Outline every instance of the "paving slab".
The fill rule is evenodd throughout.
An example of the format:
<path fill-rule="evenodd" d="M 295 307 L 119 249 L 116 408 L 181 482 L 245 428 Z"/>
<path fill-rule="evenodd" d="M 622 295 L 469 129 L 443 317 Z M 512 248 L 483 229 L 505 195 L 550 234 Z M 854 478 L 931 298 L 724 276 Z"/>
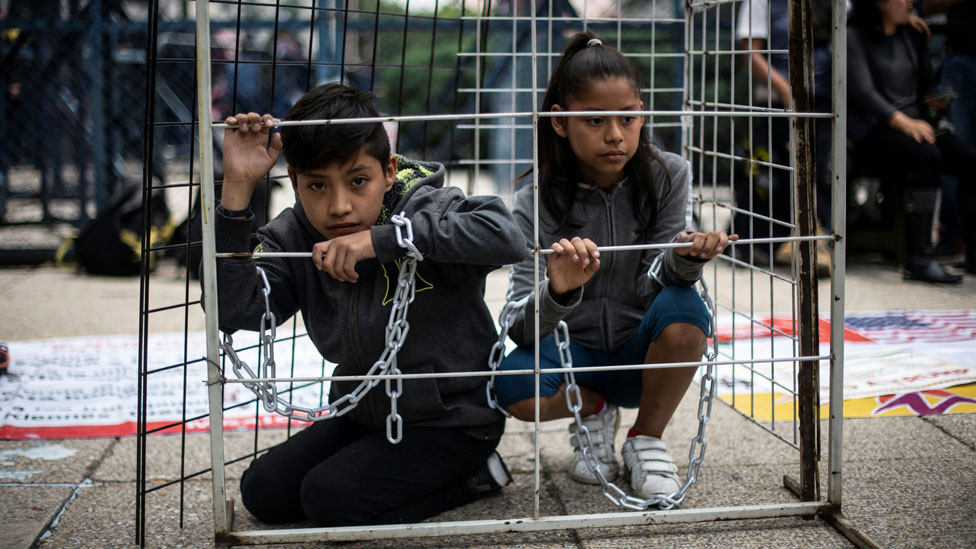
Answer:
<path fill-rule="evenodd" d="M 844 485 L 844 512 L 860 529 L 883 547 L 900 548 L 932 547 L 949 548 L 971 548 L 976 546 L 976 481 L 973 453 L 961 453 L 951 460 L 941 458 L 923 459 L 868 460 L 845 462 Z"/>
<path fill-rule="evenodd" d="M 948 414 L 950 415 L 930 416 L 925 417 L 924 420 L 930 423 L 968 447 L 972 450 L 976 451 L 976 414 Z"/>
<path fill-rule="evenodd" d="M 2 546 L 9 549 L 27 549 L 48 530 L 50 525 L 60 512 L 63 505 L 75 490 L 76 486 L 68 484 L 0 484 L 0 507 L 3 511 L 3 523 Z"/>
<path fill-rule="evenodd" d="M 67 440 L 37 440 L 3 441 L 0 445 L 0 482 L 7 484 L 25 483 L 30 484 L 63 483 L 76 484 L 88 476 L 116 443 L 116 439 L 69 439 Z"/>

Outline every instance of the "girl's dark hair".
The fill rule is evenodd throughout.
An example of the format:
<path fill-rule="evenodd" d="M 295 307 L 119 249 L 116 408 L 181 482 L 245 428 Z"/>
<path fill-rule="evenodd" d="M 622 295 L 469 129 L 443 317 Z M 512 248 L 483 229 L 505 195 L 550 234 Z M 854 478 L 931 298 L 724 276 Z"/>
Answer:
<path fill-rule="evenodd" d="M 636 93 L 640 95 L 640 79 L 636 66 L 616 49 L 605 45 L 588 46 L 589 41 L 598 38 L 593 32 L 587 31 L 577 34 L 569 41 L 551 75 L 540 112 L 549 112 L 555 104 L 567 109 L 570 99 L 584 92 L 597 81 L 622 77 L 631 83 Z M 569 214 L 578 194 L 577 176 L 580 172 L 577 166 L 577 160 L 567 139 L 559 136 L 548 121 L 538 125 L 539 183 L 541 201 L 557 220 L 559 232 L 577 226 L 570 221 Z M 650 175 L 652 163 L 661 159 L 652 148 L 647 127 L 641 127 L 637 150 L 624 169 L 625 175 L 632 183 L 632 203 L 635 217 L 642 229 L 649 230 L 656 222 L 658 197 Z"/>
<path fill-rule="evenodd" d="M 365 145 L 365 152 L 380 161 L 381 166 L 385 167 L 390 159 L 391 149 L 388 135 L 381 122 L 361 124 L 334 124 L 299 126 L 284 126 L 281 131 L 285 160 L 292 169 L 300 173 L 323 167 L 335 162 L 343 163 L 354 158 Z M 380 116 L 373 102 L 373 94 L 338 83 L 328 83 L 316 87 L 305 93 L 287 113 L 285 120 L 301 120 L 371 118 Z"/>
<path fill-rule="evenodd" d="M 852 0 L 852 10 L 850 20 L 850 25 L 858 27 L 871 32 L 876 37 L 880 37 L 883 31 L 882 26 L 882 14 L 877 4 L 877 0 Z"/>

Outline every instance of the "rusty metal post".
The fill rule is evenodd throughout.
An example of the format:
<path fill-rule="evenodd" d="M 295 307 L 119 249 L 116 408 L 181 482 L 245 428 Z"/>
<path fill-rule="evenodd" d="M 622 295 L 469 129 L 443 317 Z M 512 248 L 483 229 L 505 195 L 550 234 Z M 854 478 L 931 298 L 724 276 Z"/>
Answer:
<path fill-rule="evenodd" d="M 798 406 L 800 437 L 800 498 L 805 501 L 819 500 L 818 464 L 819 456 L 818 417 L 819 405 L 818 360 L 800 361 L 798 375 Z M 811 0 L 791 0 L 789 12 L 789 78 L 793 111 L 797 113 L 814 113 L 813 88 L 813 40 Z M 813 118 L 793 117 L 792 122 L 792 145 L 794 176 L 795 236 L 811 236 L 816 234 L 815 180 Z M 793 249 L 798 251 L 793 258 L 797 282 L 797 328 L 800 356 L 819 356 L 817 276 L 816 272 L 815 241 L 799 241 Z"/>

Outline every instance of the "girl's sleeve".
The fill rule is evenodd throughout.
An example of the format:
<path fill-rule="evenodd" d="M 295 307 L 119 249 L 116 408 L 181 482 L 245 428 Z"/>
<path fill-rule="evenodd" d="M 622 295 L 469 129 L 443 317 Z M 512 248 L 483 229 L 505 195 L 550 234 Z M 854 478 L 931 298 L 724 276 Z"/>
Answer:
<path fill-rule="evenodd" d="M 294 275 L 286 261 L 297 261 L 293 259 L 272 258 L 255 260 L 251 258 L 217 258 L 217 281 L 219 326 L 222 331 L 232 332 L 238 330 L 259 331 L 261 326 L 261 318 L 266 313 L 263 281 L 257 270 L 258 264 L 263 268 L 270 286 L 269 304 L 278 326 L 299 311 L 293 283 Z M 253 214 L 245 218 L 230 218 L 217 214 L 215 221 L 215 227 L 217 252 L 242 252 L 249 251 L 251 228 L 253 224 Z M 265 252 L 296 251 L 301 250 L 282 250 L 269 232 L 262 228 L 259 232 L 261 250 Z"/>
<path fill-rule="evenodd" d="M 522 259 L 527 252 L 522 234 L 507 206 L 497 196 L 474 196 L 466 198 L 461 190 L 454 186 L 438 189 L 421 189 L 409 200 L 405 213 L 411 221 L 414 245 L 424 257 L 445 264 L 457 264 L 474 276 L 482 276 L 500 266 L 513 263 Z M 377 257 L 383 263 L 406 256 L 406 250 L 397 243 L 396 226 L 391 222 L 371 229 L 372 240 Z"/>
<path fill-rule="evenodd" d="M 647 243 L 673 243 L 679 234 L 692 229 L 692 200 L 691 171 L 689 163 L 677 155 L 670 153 L 661 153 L 665 168 L 670 176 L 670 186 L 658 185 L 657 189 L 667 189 L 659 198 L 658 218 L 648 237 Z M 679 255 L 672 249 L 652 249 L 644 252 L 641 271 L 637 273 L 636 283 L 639 295 L 649 295 L 658 292 L 662 286 L 678 285 L 683 286 L 693 285 L 701 275 L 705 261 Z M 655 181 L 662 181 L 665 176 L 664 171 L 655 170 Z M 652 267 L 656 267 L 656 277 L 647 276 Z M 659 264 L 654 265 L 660 256 Z"/>
<path fill-rule="evenodd" d="M 525 305 L 516 310 L 514 321 L 509 330 L 509 336 L 518 346 L 529 346 L 535 343 L 535 332 L 533 318 L 536 296 L 540 295 L 540 333 L 544 339 L 560 321 L 581 302 L 583 287 L 567 294 L 567 304 L 561 304 L 552 299 L 546 274 L 547 262 L 545 256 L 540 257 L 540 281 L 537 292 L 534 291 L 535 254 L 527 254 L 521 261 L 512 266 L 510 274 L 510 288 L 505 302 L 511 303 L 523 301 Z M 522 192 L 516 195 L 514 216 L 527 250 L 534 246 L 532 193 Z"/>

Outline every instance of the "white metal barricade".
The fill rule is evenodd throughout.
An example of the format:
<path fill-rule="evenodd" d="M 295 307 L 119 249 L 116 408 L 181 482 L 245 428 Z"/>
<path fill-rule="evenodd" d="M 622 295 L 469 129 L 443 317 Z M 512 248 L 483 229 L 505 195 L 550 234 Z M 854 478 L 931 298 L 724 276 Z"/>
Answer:
<path fill-rule="evenodd" d="M 723 310 L 748 326 L 792 337 L 793 356 L 760 360 L 727 352 L 715 355 L 710 364 L 747 368 L 753 376 L 769 375 L 751 366 L 780 360 L 795 365 L 797 381 L 769 379 L 773 387 L 785 387 L 801 404 L 789 433 L 784 434 L 775 420 L 756 422 L 800 451 L 800 479 L 790 484 L 806 501 L 695 509 L 628 511 L 612 509 L 600 514 L 545 516 L 540 511 L 540 422 L 535 421 L 535 507 L 491 520 L 357 527 L 235 531 L 226 486 L 222 422 L 224 385 L 238 381 L 223 377 L 215 276 L 216 261 L 213 230 L 214 202 L 213 133 L 216 126 L 211 117 L 211 5 L 206 0 L 196 2 L 198 104 L 204 265 L 202 270 L 206 319 L 214 530 L 218 544 L 254 544 L 456 535 L 796 516 L 822 516 L 854 540 L 858 534 L 840 513 L 842 477 L 841 462 L 845 240 L 845 104 L 846 14 L 841 1 L 834 1 L 832 112 L 816 114 L 800 94 L 813 84 L 801 74 L 793 74 L 794 108 L 780 109 L 754 104 L 750 82 L 748 101 L 741 103 L 721 97 L 716 83 L 721 66 L 730 66 L 743 52 L 732 37 L 721 43 L 719 28 L 726 28 L 735 0 L 687 1 L 684 14 L 659 14 L 657 1 L 643 17 L 611 16 L 618 29 L 617 47 L 624 25 L 646 24 L 651 36 L 651 51 L 627 52 L 646 64 L 651 74 L 646 116 L 654 129 L 679 135 L 682 153 L 693 165 L 698 223 L 716 223 L 723 211 L 749 215 L 748 209 L 728 202 L 720 163 L 748 162 L 767 170 L 785 170 L 798 189 L 790 238 L 751 239 L 756 246 L 793 242 L 799 251 L 788 275 L 731 257 L 716 258 L 708 274 L 719 315 Z M 470 17 L 475 29 L 474 52 L 461 52 L 461 57 L 473 57 L 477 74 L 494 58 L 510 56 L 512 69 L 506 86 L 483 88 L 481 80 L 470 90 L 478 107 L 488 94 L 507 95 L 512 108 L 504 112 L 434 113 L 422 117 L 388 116 L 382 122 L 400 122 L 419 119 L 449 121 L 474 132 L 473 189 L 484 170 L 507 170 L 514 177 L 516 165 L 537 167 L 535 129 L 548 115 L 536 110 L 545 82 L 539 79 L 554 64 L 553 35 L 565 22 L 553 14 L 539 15 L 534 0 L 524 14 L 493 15 L 479 6 Z M 811 137 L 803 131 L 817 118 L 830 117 L 833 122 L 833 166 L 831 326 L 829 355 L 821 355 L 816 338 L 816 286 L 813 248 L 819 238 L 813 229 L 811 162 L 807 148 Z M 794 122 L 793 158 L 768 161 L 740 157 L 717 141 L 719 125 L 758 119 L 787 118 Z M 757 311 L 740 305 L 738 294 L 754 295 L 759 276 L 770 289 L 780 282 L 788 287 L 790 316 L 797 334 L 784 333 L 773 321 L 757 321 Z M 827 495 L 821 499 L 816 473 L 819 439 L 817 370 L 820 360 L 830 360 L 830 402 Z M 654 52 L 654 37 L 663 23 L 684 25 L 683 51 Z M 507 158 L 482 159 L 482 135 L 499 135 L 512 144 Z M 510 49 L 493 50 L 484 33 L 489 25 L 509 27 Z M 683 63 L 682 86 L 660 82 L 661 63 Z M 794 28 L 800 33 L 808 17 L 809 1 L 792 0 Z M 529 67 L 531 84 L 522 85 L 515 66 L 523 61 Z M 530 138 L 533 156 L 519 158 L 516 143 Z M 584 2 L 582 27 L 593 21 L 607 22 L 608 16 L 590 17 Z M 655 108 L 669 97 L 680 97 L 679 108 Z M 809 70 L 810 58 L 793 51 L 797 66 Z M 517 42 L 518 28 L 529 28 L 529 46 Z M 250 380 L 266 384 L 296 380 L 274 376 Z M 536 281 L 540 275 L 540 253 L 536 253 Z M 361 378 L 390 379 L 395 373 Z M 549 245 L 539 242 L 536 230 L 536 251 Z M 736 285 L 746 280 L 748 292 Z"/>

